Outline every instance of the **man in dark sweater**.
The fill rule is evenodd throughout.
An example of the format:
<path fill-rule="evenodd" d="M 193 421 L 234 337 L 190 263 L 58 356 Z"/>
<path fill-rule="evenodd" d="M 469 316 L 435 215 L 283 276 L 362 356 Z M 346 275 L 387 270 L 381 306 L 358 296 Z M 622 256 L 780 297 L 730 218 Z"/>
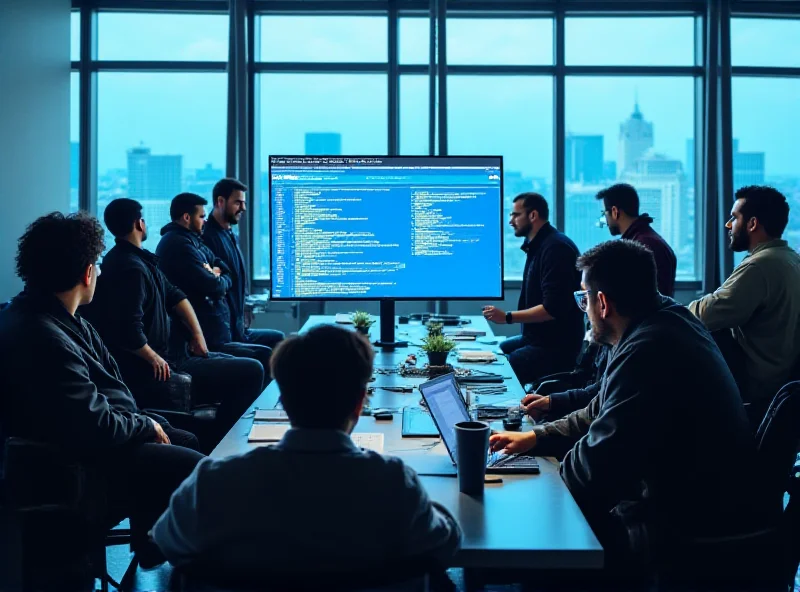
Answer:
<path fill-rule="evenodd" d="M 247 187 L 236 179 L 225 178 L 221 180 L 214 186 L 212 196 L 214 206 L 210 217 L 204 228 L 203 239 L 214 255 L 226 263 L 231 272 L 232 285 L 227 294 L 227 300 L 230 311 L 232 342 L 259 344 L 273 349 L 286 336 L 280 331 L 269 329 L 251 329 L 249 321 L 245 317 L 245 299 L 249 292 L 247 270 L 237 237 L 233 230 L 233 226 L 238 225 L 242 216 L 246 210 L 246 195 Z"/>
<path fill-rule="evenodd" d="M 509 224 L 515 229 L 515 235 L 525 239 L 521 248 L 527 255 L 517 311 L 506 312 L 494 306 L 483 307 L 484 318 L 496 323 L 522 323 L 522 335 L 503 341 L 500 346 L 506 355 L 519 381 L 524 385 L 548 374 L 569 370 L 574 366 L 584 335 L 583 314 L 573 305 L 572 293 L 580 287 L 580 276 L 575 267 L 579 251 L 573 242 L 549 223 L 549 207 L 544 197 L 536 193 L 522 193 L 515 198 Z"/>
<path fill-rule="evenodd" d="M 172 493 L 203 457 L 193 449 L 199 445 L 192 434 L 172 428 L 161 416 L 142 413 L 124 382 L 114 361 L 94 328 L 77 314 L 78 307 L 92 301 L 99 271 L 96 261 L 104 249 L 102 228 L 97 220 L 84 214 L 61 215 L 56 212 L 33 222 L 19 241 L 16 270 L 26 287 L 0 314 L 0 354 L 8 371 L 3 373 L 0 402 L 0 448 L 7 437 L 17 437 L 45 443 L 100 475 L 107 486 L 95 492 L 88 481 L 86 495 L 107 495 L 95 509 L 105 508 L 89 527 L 100 533 L 130 515 L 134 547 L 145 565 L 159 562 L 147 540 L 147 531 L 167 506 Z M 73 532 L 72 545 L 79 539 Z"/>
<path fill-rule="evenodd" d="M 120 367 L 121 373 L 140 405 L 151 408 L 167 408 L 167 398 L 163 383 L 168 382 L 174 369 L 191 375 L 192 403 L 197 404 L 218 403 L 215 435 L 203 447 L 208 451 L 227 432 L 262 391 L 265 370 L 258 361 L 209 351 L 195 313 L 185 294 L 171 283 L 157 266 L 158 258 L 141 247 L 147 235 L 146 224 L 141 215 L 141 203 L 121 197 L 109 203 L 104 214 L 106 225 L 116 240 L 116 245 L 105 255 L 102 265 L 104 272 L 97 284 L 97 292 L 93 302 L 84 309 L 84 314 L 90 319 L 106 342 Z M 188 343 L 182 338 L 171 338 L 171 315 L 176 316 L 185 326 L 190 336 Z"/>
<path fill-rule="evenodd" d="M 603 212 L 604 220 L 612 236 L 618 236 L 641 243 L 650 249 L 654 253 L 657 275 L 657 282 L 659 293 L 673 298 L 674 294 L 677 260 L 672 248 L 668 244 L 651 226 L 653 219 L 647 213 L 639 214 L 640 200 L 635 188 L 629 184 L 619 183 L 600 191 L 596 196 L 597 200 L 602 200 L 604 207 Z"/>
<path fill-rule="evenodd" d="M 755 445 L 736 383 L 710 333 L 685 307 L 658 293 L 653 253 L 637 242 L 624 240 L 605 242 L 587 251 L 578 261 L 583 289 L 575 294 L 581 309 L 588 312 L 594 340 L 613 346 L 609 363 L 597 394 L 588 407 L 555 422 L 534 427 L 532 432 L 499 434 L 491 437 L 491 449 L 549 455 L 569 449 L 560 468 L 562 477 L 607 551 L 607 563 L 614 566 L 619 559 L 653 570 L 670 561 L 669 553 L 685 550 L 695 540 L 742 533 L 762 525 L 756 479 L 741 479 L 741 469 L 755 465 Z M 686 401 L 691 401 L 691 413 L 686 413 Z"/>
<path fill-rule="evenodd" d="M 265 369 L 265 382 L 262 387 L 266 388 L 271 348 L 254 343 L 237 343 L 232 341 L 230 311 L 227 299 L 227 294 L 232 284 L 231 272 L 226 263 L 214 255 L 200 238 L 206 217 L 204 207 L 209 202 L 200 196 L 192 193 L 182 193 L 173 198 L 170 208 L 171 222 L 161 229 L 161 239 L 156 250 L 159 268 L 171 283 L 185 293 L 198 318 L 209 350 L 226 353 L 236 357 L 251 358 L 259 361 Z M 184 333 L 179 325 L 175 332 Z"/>

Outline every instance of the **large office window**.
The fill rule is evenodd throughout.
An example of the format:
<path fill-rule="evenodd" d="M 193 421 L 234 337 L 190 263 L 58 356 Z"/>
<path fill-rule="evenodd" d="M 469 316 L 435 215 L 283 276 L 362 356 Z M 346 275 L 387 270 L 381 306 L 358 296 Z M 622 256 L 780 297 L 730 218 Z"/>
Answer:
<path fill-rule="evenodd" d="M 548 18 L 474 18 L 457 14 L 447 18 L 446 40 L 448 69 L 453 68 L 447 79 L 447 152 L 451 155 L 502 155 L 504 160 L 504 274 L 506 279 L 521 279 L 525 258 L 520 248 L 522 241 L 508 224 L 514 196 L 526 191 L 537 191 L 546 197 L 551 209 L 551 218 L 555 220 L 555 206 L 553 186 L 553 135 L 554 131 L 553 78 L 529 69 L 538 66 L 552 66 L 554 58 L 553 45 L 553 20 Z M 459 66 L 471 68 L 463 74 L 459 70 Z M 515 69 L 514 73 L 508 73 L 508 67 Z"/>
<path fill-rule="evenodd" d="M 269 194 L 268 159 L 270 155 L 293 155 L 386 154 L 388 145 L 387 16 L 305 16 L 265 15 L 258 18 L 258 55 L 261 61 L 256 79 L 257 98 L 256 159 L 257 192 L 250 213 L 253 219 L 252 251 L 254 279 L 269 278 Z M 375 63 L 366 69 L 349 66 L 356 63 Z M 296 69 L 286 67 L 286 63 L 297 64 Z"/>
<path fill-rule="evenodd" d="M 97 121 L 97 213 L 101 218 L 108 203 L 116 197 L 128 197 L 141 201 L 149 235 L 144 247 L 154 251 L 160 238 L 160 230 L 169 220 L 169 204 L 175 195 L 184 191 L 196 192 L 211 201 L 211 188 L 224 174 L 226 141 L 228 26 L 227 15 L 124 13 L 101 13 L 98 18 Z M 181 71 L 183 62 L 218 62 L 207 70 Z M 113 71 L 104 70 L 105 60 L 132 61 L 131 67 L 115 65 Z"/>
<path fill-rule="evenodd" d="M 800 19 L 734 18 L 731 25 L 731 50 L 734 78 L 732 83 L 733 191 L 747 185 L 766 184 L 773 186 L 786 196 L 790 207 L 789 224 L 783 236 L 795 250 L 800 248 L 800 161 L 797 156 L 800 149 L 800 78 L 796 70 L 800 64 Z M 743 258 L 744 253 L 736 253 L 734 259 L 737 264 Z"/>
<path fill-rule="evenodd" d="M 565 194 L 565 231 L 582 251 L 612 237 L 602 216 L 603 204 L 595 198 L 603 187 L 622 182 L 634 185 L 640 197 L 640 214 L 648 213 L 654 220 L 652 225 L 672 247 L 678 259 L 677 280 L 695 281 L 699 274 L 697 252 L 699 225 L 694 175 L 695 118 L 694 37 L 695 24 L 692 18 L 580 18 L 565 19 L 565 53 L 568 73 L 565 84 L 565 136 L 564 140 Z M 613 75 L 615 70 L 623 71 L 629 66 L 652 68 L 652 75 Z M 580 67 L 603 66 L 608 75 L 583 74 Z M 600 45 L 589 39 L 605 39 Z"/>

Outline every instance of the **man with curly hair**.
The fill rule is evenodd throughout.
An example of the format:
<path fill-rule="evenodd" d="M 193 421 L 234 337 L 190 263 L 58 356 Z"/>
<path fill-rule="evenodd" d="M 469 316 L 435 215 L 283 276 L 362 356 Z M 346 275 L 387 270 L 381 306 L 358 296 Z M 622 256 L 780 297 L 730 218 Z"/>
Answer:
<path fill-rule="evenodd" d="M 104 249 L 103 229 L 97 220 L 89 215 L 52 213 L 34 221 L 19 240 L 16 269 L 26 288 L 0 313 L 0 356 L 11 371 L 3 373 L 0 385 L 0 447 L 8 437 L 17 437 L 50 445 L 68 459 L 77 460 L 106 485 L 102 489 L 86 491 L 87 496 L 105 491 L 97 506 L 106 509 L 87 528 L 102 532 L 129 515 L 133 532 L 133 546 L 145 566 L 164 561 L 146 534 L 167 504 L 172 493 L 203 457 L 193 449 L 199 445 L 193 435 L 171 427 L 163 418 L 140 412 L 114 361 L 94 328 L 77 314 L 78 307 L 92 301 L 99 272 L 97 260 Z"/>

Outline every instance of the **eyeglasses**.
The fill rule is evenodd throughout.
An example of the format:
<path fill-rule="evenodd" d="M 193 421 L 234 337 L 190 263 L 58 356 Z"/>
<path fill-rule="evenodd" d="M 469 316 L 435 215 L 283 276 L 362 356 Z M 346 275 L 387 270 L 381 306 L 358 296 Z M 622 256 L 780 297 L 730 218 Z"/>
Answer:
<path fill-rule="evenodd" d="M 580 290 L 574 292 L 574 297 L 577 304 L 581 311 L 587 312 L 588 308 L 588 294 L 596 291 L 590 290 Z"/>

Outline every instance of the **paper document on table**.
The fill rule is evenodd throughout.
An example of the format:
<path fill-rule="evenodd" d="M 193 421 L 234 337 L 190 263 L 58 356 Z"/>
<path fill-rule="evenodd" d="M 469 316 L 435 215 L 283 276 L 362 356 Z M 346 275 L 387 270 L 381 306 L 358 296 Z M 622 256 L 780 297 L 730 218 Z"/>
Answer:
<path fill-rule="evenodd" d="M 383 453 L 384 447 L 384 433 L 352 433 L 351 438 L 356 446 L 380 453 Z"/>
<path fill-rule="evenodd" d="M 287 423 L 289 420 L 287 413 L 282 409 L 268 409 L 256 408 L 254 417 L 255 421 L 265 421 Z"/>
<path fill-rule="evenodd" d="M 458 362 L 493 362 L 497 360 L 497 356 L 493 352 L 489 351 L 467 350 L 460 350 L 458 353 Z"/>
<path fill-rule="evenodd" d="M 280 441 L 283 436 L 291 427 L 289 424 L 263 423 L 254 423 L 248 437 L 248 442 L 275 442 Z"/>
<path fill-rule="evenodd" d="M 337 313 L 335 316 L 335 323 L 340 324 L 353 324 L 353 321 L 349 313 Z"/>

